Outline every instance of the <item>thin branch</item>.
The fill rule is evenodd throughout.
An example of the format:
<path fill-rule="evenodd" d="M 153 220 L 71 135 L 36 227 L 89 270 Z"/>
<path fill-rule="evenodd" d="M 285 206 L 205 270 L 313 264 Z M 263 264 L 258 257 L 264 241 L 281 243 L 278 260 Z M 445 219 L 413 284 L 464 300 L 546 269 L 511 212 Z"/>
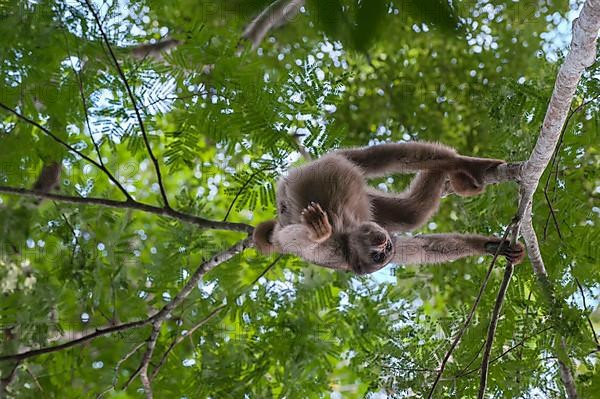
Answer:
<path fill-rule="evenodd" d="M 161 194 L 166 208 L 170 210 L 170 207 L 162 178 L 158 161 L 154 154 L 153 154 L 145 127 L 136 99 L 124 73 L 114 52 L 97 13 L 89 0 L 84 0 L 93 15 L 99 30 L 102 36 L 119 75 L 125 87 L 133 107 L 146 148 L 154 166 Z"/>
<path fill-rule="evenodd" d="M 222 304 L 214 309 L 205 317 L 184 333 L 174 339 L 163 354 L 159 363 L 153 371 L 150 378 L 151 382 L 155 378 L 158 373 L 165 362 L 169 354 L 175 346 L 182 342 L 186 338 L 191 335 L 201 327 L 211 320 L 228 306 L 226 304 Z M 280 255 L 272 262 L 249 284 L 247 289 L 251 288 L 275 266 L 283 256 Z"/>
<path fill-rule="evenodd" d="M 197 225 L 204 228 L 225 230 L 250 233 L 254 227 L 243 223 L 225 222 L 214 221 L 196 216 L 180 212 L 170 208 L 159 207 L 142 203 L 135 201 L 117 201 L 108 199 L 89 197 L 77 197 L 44 192 L 22 188 L 0 186 L 0 193 L 32 197 L 48 199 L 60 202 L 76 204 L 93 205 L 112 208 L 136 210 L 161 216 L 169 217 L 175 219 L 188 223 Z"/>
<path fill-rule="evenodd" d="M 485 276 L 480 287 L 478 294 L 464 323 L 452 342 L 443 359 L 438 370 L 436 377 L 427 397 L 428 399 L 432 398 L 436 388 L 441 378 L 447 363 L 449 359 L 465 332 L 473 317 L 482 297 L 500 252 L 502 246 L 498 244 L 498 246 Z M 505 241 L 513 224 L 506 227 L 501 243 Z"/>
<path fill-rule="evenodd" d="M 142 359 L 139 370 L 140 379 L 144 389 L 145 394 L 147 399 L 153 399 L 153 393 L 150 380 L 148 376 L 148 368 L 160 334 L 160 328 L 164 319 L 159 319 L 154 322 L 151 334 L 147 342 L 147 349 Z"/>
<path fill-rule="evenodd" d="M 201 327 L 218 315 L 221 311 L 228 306 L 226 304 L 222 304 L 214 309 L 204 318 L 198 322 L 192 327 L 184 333 L 176 337 L 162 355 L 160 360 L 158 364 L 151 373 L 150 380 L 151 382 L 157 376 L 161 368 L 166 361 L 168 356 L 175 346 L 182 342 L 186 338 L 191 335 Z"/>
<path fill-rule="evenodd" d="M 538 335 L 543 333 L 555 327 L 551 325 L 540 330 L 533 334 L 527 336 L 517 343 L 505 350 L 503 352 L 492 359 L 488 362 L 491 364 L 497 361 L 505 356 L 517 348 L 522 348 L 525 342 L 531 338 Z M 458 378 L 463 377 L 474 373 L 481 369 L 481 366 L 468 370 L 465 368 L 454 377 Z"/>
<path fill-rule="evenodd" d="M 1 378 L 0 381 L 0 397 L 4 397 L 8 390 L 8 386 L 11 384 L 14 379 L 16 375 L 16 371 L 19 365 L 20 365 L 20 361 L 19 360 L 15 362 L 15 363 L 6 376 Z"/>
<path fill-rule="evenodd" d="M 269 167 L 264 169 L 259 169 L 252 173 L 249 177 L 240 188 L 234 197 L 223 219 L 223 222 L 226 222 L 229 215 L 233 207 L 237 200 L 244 190 L 257 175 L 265 171 L 274 169 L 273 167 Z"/>
<path fill-rule="evenodd" d="M 480 385 L 478 395 L 478 399 L 484 399 L 485 390 L 487 385 L 488 370 L 491 352 L 491 351 L 502 304 L 504 300 L 508 286 L 513 273 L 513 266 L 511 262 L 507 262 L 503 279 L 498 291 L 497 297 L 488 329 L 485 348 L 482 359 Z"/>
<path fill-rule="evenodd" d="M 192 291 L 197 285 L 203 275 L 222 263 L 227 261 L 247 248 L 251 247 L 253 244 L 251 236 L 246 238 L 246 239 L 239 241 L 234 245 L 226 250 L 214 256 L 199 266 L 194 272 L 190 278 L 180 290 L 178 294 L 157 313 L 151 317 L 152 321 L 157 321 L 164 320 L 176 306 L 178 306 Z"/>
<path fill-rule="evenodd" d="M 62 350 L 88 342 L 98 337 L 116 332 L 139 327 L 152 323 L 154 327 L 156 324 L 165 320 L 175 306 L 180 304 L 192 291 L 204 274 L 220 264 L 227 261 L 245 249 L 253 245 L 251 237 L 248 237 L 227 248 L 200 265 L 172 301 L 168 303 L 160 310 L 153 315 L 145 319 L 120 324 L 98 329 L 94 332 L 62 344 L 28 351 L 16 354 L 0 356 L 0 361 L 17 361 L 44 354 Z"/>
<path fill-rule="evenodd" d="M 70 64 L 78 82 L 78 86 L 81 99 L 86 126 L 98 157 L 99 162 L 102 167 L 103 171 L 111 181 L 115 184 L 128 200 L 133 200 L 130 194 L 108 169 L 104 163 L 99 145 L 94 138 L 89 118 L 87 102 L 84 89 L 83 79 L 79 71 L 75 67 L 72 58 L 70 58 Z M 65 41 L 67 44 L 67 51 L 68 49 L 68 42 L 65 34 Z M 81 54 L 78 54 L 78 58 L 82 60 Z"/>
<path fill-rule="evenodd" d="M 98 337 L 110 334 L 116 332 L 144 326 L 151 322 L 151 318 L 130 322 L 120 324 L 103 328 L 96 329 L 93 333 L 88 334 L 73 340 L 57 345 L 31 350 L 25 352 L 9 355 L 4 355 L 0 356 L 0 362 L 7 361 L 21 360 L 70 348 L 90 341 Z"/>
<path fill-rule="evenodd" d="M 597 348 L 600 349 L 600 343 L 599 341 L 592 322 L 588 314 L 586 314 L 586 318 L 591 331 L 595 342 L 596 342 Z M 583 287 L 577 277 L 574 277 L 575 281 L 577 285 L 581 295 L 584 308 L 584 309 L 587 313 L 587 305 Z"/>
<path fill-rule="evenodd" d="M 563 238 L 562 235 L 558 221 L 552 204 L 549 198 L 546 190 L 544 190 L 544 196 L 546 201 L 549 208 L 549 215 L 550 215 L 552 219 L 558 234 L 559 239 L 562 241 Z M 546 237 L 546 231 L 547 223 L 544 229 L 544 236 L 543 234 L 544 240 Z"/>
<path fill-rule="evenodd" d="M 45 134 L 66 148 L 71 152 L 75 154 L 89 162 L 95 166 L 109 176 L 110 172 L 100 163 L 84 154 L 66 142 L 46 128 L 35 121 L 29 118 L 15 110 L 0 102 L 0 108 L 1 108 L 16 116 L 16 117 L 41 130 Z"/>
<path fill-rule="evenodd" d="M 141 342 L 141 343 L 135 346 L 116 363 L 114 370 L 114 375 L 112 385 L 96 396 L 96 399 L 100 399 L 106 395 L 109 392 L 115 389 L 118 381 L 118 375 L 120 368 L 124 362 L 128 360 L 132 356 L 143 346 L 144 346 L 145 342 Z"/>

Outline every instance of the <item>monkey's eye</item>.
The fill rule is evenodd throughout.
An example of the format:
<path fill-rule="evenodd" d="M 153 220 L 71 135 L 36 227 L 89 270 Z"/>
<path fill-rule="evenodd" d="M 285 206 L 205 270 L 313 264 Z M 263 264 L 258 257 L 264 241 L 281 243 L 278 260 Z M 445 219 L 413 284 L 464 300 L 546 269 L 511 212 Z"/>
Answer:
<path fill-rule="evenodd" d="M 392 245 L 391 241 L 387 240 L 389 241 L 387 242 L 385 248 L 387 252 L 390 252 L 392 249 Z"/>
<path fill-rule="evenodd" d="M 385 254 L 382 252 L 373 252 L 371 256 L 373 261 L 376 263 L 382 263 L 385 259 Z"/>

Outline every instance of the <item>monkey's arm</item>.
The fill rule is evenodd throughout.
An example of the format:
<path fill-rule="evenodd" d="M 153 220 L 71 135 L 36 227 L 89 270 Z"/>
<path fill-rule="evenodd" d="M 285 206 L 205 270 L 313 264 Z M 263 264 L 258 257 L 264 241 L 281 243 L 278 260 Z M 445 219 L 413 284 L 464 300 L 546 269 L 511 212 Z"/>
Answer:
<path fill-rule="evenodd" d="M 502 243 L 502 239 L 495 237 L 489 237 L 478 235 L 456 234 L 434 234 L 432 235 L 423 235 L 412 237 L 400 237 L 395 241 L 396 255 L 392 261 L 401 264 L 425 264 L 442 263 L 451 261 L 470 256 L 488 254 L 494 254 L 500 244 L 502 245 L 499 254 L 506 257 L 510 261 L 515 264 L 521 263 L 525 255 L 524 247 L 519 242 L 515 247 L 511 248 L 508 241 Z"/>
<path fill-rule="evenodd" d="M 275 250 L 282 253 L 294 254 L 310 262 L 330 268 L 344 270 L 351 270 L 343 255 L 340 237 L 336 234 L 331 234 L 328 238 L 323 241 L 315 241 L 313 229 L 304 224 L 292 224 L 276 230 L 273 235 L 273 242 Z"/>
<path fill-rule="evenodd" d="M 367 177 L 383 176 L 390 173 L 413 173 L 420 170 L 437 170 L 446 172 L 470 170 L 485 170 L 504 162 L 500 160 L 467 157 L 457 154 L 455 150 L 440 144 L 423 142 L 411 142 L 409 143 L 387 143 L 363 148 L 339 150 L 336 154 L 342 155 L 360 167 Z"/>
<path fill-rule="evenodd" d="M 310 262 L 334 269 L 350 270 L 342 251 L 343 243 L 341 235 L 335 234 L 326 214 L 319 204 L 312 202 L 301 212 L 302 223 L 293 224 L 282 227 L 274 220 L 259 224 L 254 231 L 254 242 L 261 253 L 268 254 L 275 252 L 294 254 Z"/>

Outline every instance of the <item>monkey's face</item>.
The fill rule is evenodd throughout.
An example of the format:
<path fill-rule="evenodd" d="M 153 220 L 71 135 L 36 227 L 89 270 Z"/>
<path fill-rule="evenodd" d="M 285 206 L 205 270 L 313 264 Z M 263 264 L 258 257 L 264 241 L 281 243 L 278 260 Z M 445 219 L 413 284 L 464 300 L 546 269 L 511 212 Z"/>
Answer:
<path fill-rule="evenodd" d="M 358 229 L 350 233 L 349 244 L 349 258 L 351 266 L 354 272 L 358 274 L 366 274 L 374 272 L 380 269 L 392 260 L 394 253 L 394 247 L 393 242 L 388 232 L 383 228 L 377 224 L 372 222 L 366 222 L 360 225 Z"/>

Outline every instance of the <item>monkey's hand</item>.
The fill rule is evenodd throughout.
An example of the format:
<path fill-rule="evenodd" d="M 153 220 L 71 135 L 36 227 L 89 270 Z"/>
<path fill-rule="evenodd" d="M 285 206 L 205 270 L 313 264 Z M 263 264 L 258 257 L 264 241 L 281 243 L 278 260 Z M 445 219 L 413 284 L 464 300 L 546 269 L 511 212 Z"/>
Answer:
<path fill-rule="evenodd" d="M 485 246 L 486 251 L 491 254 L 495 254 L 500 245 L 499 255 L 505 256 L 508 261 L 515 265 L 522 262 L 526 254 L 524 246 L 520 243 L 518 241 L 514 247 L 510 247 L 510 241 L 506 240 L 502 241 L 499 239 L 496 241 L 491 241 L 486 243 Z"/>
<path fill-rule="evenodd" d="M 309 235 L 309 239 L 317 243 L 321 243 L 327 240 L 332 235 L 332 228 L 330 223 L 326 214 L 318 203 L 311 202 L 309 206 L 304 209 L 301 213 L 302 223 L 308 227 L 310 231 Z"/>

